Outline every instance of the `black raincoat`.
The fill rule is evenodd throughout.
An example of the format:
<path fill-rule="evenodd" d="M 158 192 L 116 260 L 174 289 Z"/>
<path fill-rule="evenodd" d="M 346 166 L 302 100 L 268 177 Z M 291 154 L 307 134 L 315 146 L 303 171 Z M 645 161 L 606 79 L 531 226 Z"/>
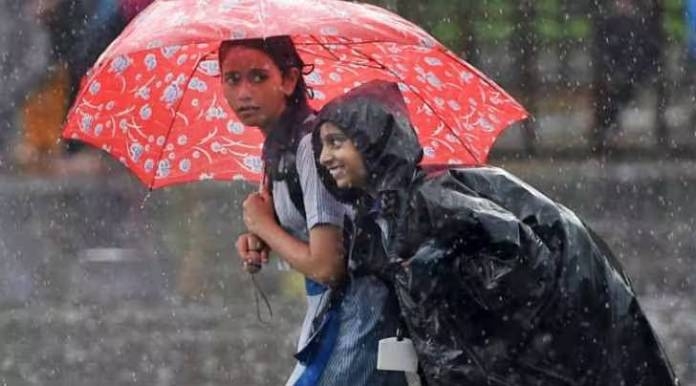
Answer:
<path fill-rule="evenodd" d="M 677 384 L 670 364 L 638 302 L 625 273 L 605 243 L 571 211 L 505 171 L 494 167 L 452 168 L 428 175 L 417 166 L 423 154 L 413 130 L 401 95 L 394 84 L 378 81 L 366 84 L 327 105 L 320 113 L 317 122 L 331 121 L 341 127 L 364 156 L 374 199 L 360 198 L 352 256 L 370 256 L 369 261 L 351 261 L 351 268 L 379 275 L 393 287 L 428 385 L 545 385 L 641 385 L 664 386 Z M 336 191 L 335 185 L 327 181 L 328 188 Z"/>

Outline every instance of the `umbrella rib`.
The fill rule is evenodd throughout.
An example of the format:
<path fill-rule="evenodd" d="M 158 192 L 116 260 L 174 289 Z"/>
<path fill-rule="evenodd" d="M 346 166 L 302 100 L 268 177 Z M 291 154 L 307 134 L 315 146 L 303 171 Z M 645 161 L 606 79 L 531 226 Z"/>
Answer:
<path fill-rule="evenodd" d="M 351 65 L 360 66 L 360 67 L 378 69 L 383 69 L 381 66 L 368 64 L 355 61 L 347 60 L 335 59 L 336 63 Z M 326 55 L 326 56 L 313 53 L 311 53 L 311 54 L 317 58 L 319 58 L 332 60 L 335 58 L 332 56 Z M 300 52 L 310 53 L 307 51 L 304 51 L 300 49 Z"/>
<path fill-rule="evenodd" d="M 106 61 L 112 60 L 116 57 L 121 56 L 138 54 L 144 52 L 150 52 L 161 48 L 161 46 L 156 47 L 142 48 L 141 47 L 132 49 L 131 50 L 121 51 L 117 54 L 109 53 L 112 55 L 105 56 L 107 51 L 103 52 L 100 58 L 104 57 L 92 65 L 92 70 L 96 70 L 96 65 L 100 64 L 100 67 L 106 65 Z M 413 45 L 412 43 L 408 43 L 389 40 L 385 40 L 376 39 L 357 42 L 323 43 L 305 42 L 294 43 L 297 46 L 311 46 L 323 44 L 326 45 L 344 45 L 349 46 L 353 45 L 376 44 L 389 43 L 403 45 Z M 221 39 L 202 39 L 178 43 L 179 46 L 193 46 L 201 44 L 205 44 L 219 46 Z M 307 35 L 297 35 L 300 36 L 309 36 Z"/>
<path fill-rule="evenodd" d="M 327 47 L 325 43 L 321 42 L 314 34 L 310 35 L 311 39 L 315 41 L 317 45 L 321 46 L 328 54 L 332 56 L 335 60 L 340 62 L 341 60 L 338 56 Z"/>
<path fill-rule="evenodd" d="M 299 42 L 294 44 L 299 45 L 360 45 L 367 45 L 374 44 L 389 43 L 403 45 L 417 45 L 411 42 L 407 42 L 391 40 L 378 39 L 355 41 L 331 42 L 324 42 L 318 41 L 314 35 L 310 35 L 315 41 L 314 43 L 310 42 Z M 307 36 L 301 34 L 299 36 Z"/>
<path fill-rule="evenodd" d="M 450 51 L 445 49 L 440 51 L 447 56 L 452 59 L 462 67 L 469 71 L 470 71 L 479 76 L 485 83 L 511 100 L 516 102 L 516 99 L 512 96 L 500 86 L 491 79 L 486 76 L 481 71 L 474 67 L 470 65 L 468 65 L 450 52 Z M 518 121 L 526 118 L 529 116 L 529 112 L 523 106 L 519 105 L 522 107 L 523 115 Z"/>
<path fill-rule="evenodd" d="M 410 85 L 408 83 L 404 82 L 402 78 L 394 71 L 385 66 L 371 56 L 359 50 L 354 48 L 353 50 L 358 53 L 364 56 L 369 60 L 374 62 L 382 68 L 392 74 L 396 78 L 408 87 L 434 114 L 437 114 L 436 111 L 428 101 Z M 482 162 L 478 158 L 467 145 L 460 137 L 445 120 L 441 118 L 441 121 L 444 125 L 457 139 L 464 148 L 471 156 L 478 165 Z"/>
<path fill-rule="evenodd" d="M 155 171 L 152 176 L 151 182 L 148 189 L 152 190 L 156 181 L 157 171 L 159 167 L 159 164 L 162 159 L 166 145 L 172 132 L 173 125 L 176 120 L 176 113 L 172 119 L 172 120 L 166 135 L 165 140 L 161 148 L 160 153 L 157 159 L 156 166 L 154 169 Z M 187 79 L 185 83 L 187 88 L 190 80 L 193 75 L 197 69 L 202 59 L 211 53 L 212 51 L 205 54 L 206 55 L 201 54 L 194 65 L 192 66 L 192 70 Z M 183 101 L 185 93 L 187 89 L 185 87 L 180 98 L 177 102 L 174 111 L 176 112 Z"/>
<path fill-rule="evenodd" d="M 379 65 L 371 66 L 367 64 L 354 61 L 347 60 L 343 60 L 332 51 L 327 45 L 327 44 L 322 42 L 317 39 L 315 35 L 308 35 L 317 43 L 311 44 L 302 44 L 305 45 L 318 45 L 322 47 L 331 57 L 323 57 L 327 59 L 332 59 L 339 63 L 352 64 L 370 68 L 385 69 Z M 330 43 L 336 45 L 342 45 L 346 46 L 350 44 L 344 43 Z M 318 57 L 322 57 L 317 54 L 313 53 L 311 54 Z"/>
<path fill-rule="evenodd" d="M 265 16 L 266 0 L 260 0 L 258 3 L 259 9 L 258 16 L 259 22 L 262 27 L 263 32 L 262 33 L 262 38 L 264 41 L 267 37 L 267 31 L 265 21 L 264 22 Z"/>

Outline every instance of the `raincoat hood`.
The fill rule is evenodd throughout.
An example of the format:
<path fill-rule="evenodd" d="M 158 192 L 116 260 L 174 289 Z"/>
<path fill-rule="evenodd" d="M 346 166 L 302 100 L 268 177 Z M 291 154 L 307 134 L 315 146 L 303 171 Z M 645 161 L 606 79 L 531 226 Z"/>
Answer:
<path fill-rule="evenodd" d="M 374 80 L 353 89 L 344 95 L 335 99 L 329 103 L 319 112 L 316 129 L 328 121 L 338 125 L 352 141 L 363 156 L 369 178 L 368 185 L 375 188 L 377 192 L 389 191 L 401 189 L 410 182 L 422 157 L 423 152 L 414 129 L 410 121 L 406 104 L 396 83 L 379 80 Z M 315 130 L 315 147 L 317 144 L 317 130 Z"/>

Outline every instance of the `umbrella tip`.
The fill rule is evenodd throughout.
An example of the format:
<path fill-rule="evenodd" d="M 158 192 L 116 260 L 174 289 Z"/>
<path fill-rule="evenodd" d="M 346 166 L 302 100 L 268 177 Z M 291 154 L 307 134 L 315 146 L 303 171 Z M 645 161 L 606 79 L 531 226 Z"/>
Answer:
<path fill-rule="evenodd" d="M 152 192 L 152 188 L 148 188 L 148 190 L 142 201 L 140 205 L 140 209 L 143 210 L 147 201 L 150 197 Z"/>

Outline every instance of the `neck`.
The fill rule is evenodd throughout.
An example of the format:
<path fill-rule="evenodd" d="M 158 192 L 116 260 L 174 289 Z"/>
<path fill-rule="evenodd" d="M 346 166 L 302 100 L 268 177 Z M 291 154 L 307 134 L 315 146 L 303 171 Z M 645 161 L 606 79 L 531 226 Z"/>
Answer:
<path fill-rule="evenodd" d="M 270 119 L 261 126 L 258 127 L 264 136 L 265 137 L 267 137 L 272 130 L 288 108 L 287 109 L 287 105 L 283 105 L 281 109 L 275 116 L 273 119 Z"/>

